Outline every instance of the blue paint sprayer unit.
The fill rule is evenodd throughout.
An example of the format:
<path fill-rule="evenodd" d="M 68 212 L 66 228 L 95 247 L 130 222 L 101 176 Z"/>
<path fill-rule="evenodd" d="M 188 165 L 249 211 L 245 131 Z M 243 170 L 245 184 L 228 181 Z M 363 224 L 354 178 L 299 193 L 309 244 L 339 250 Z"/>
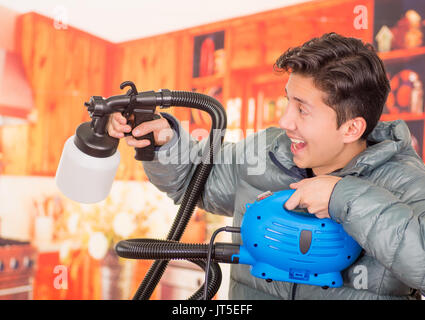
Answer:
<path fill-rule="evenodd" d="M 242 223 L 241 229 L 242 245 L 238 254 L 233 257 L 239 263 L 251 265 L 251 274 L 256 277 L 266 279 L 291 282 L 330 287 L 340 287 L 343 283 L 340 271 L 346 268 L 354 262 L 361 252 L 361 248 L 343 229 L 341 225 L 330 219 L 318 219 L 312 214 L 289 211 L 285 209 L 284 204 L 296 190 L 285 190 L 274 193 L 268 192 L 260 195 L 254 203 L 248 204 Z"/>
<path fill-rule="evenodd" d="M 343 283 L 341 272 L 355 261 L 361 253 L 362 248 L 346 233 L 341 225 L 328 218 L 320 219 L 312 214 L 286 210 L 284 204 L 296 190 L 284 190 L 273 193 L 269 191 L 259 195 L 254 203 L 246 205 L 246 211 L 240 228 L 236 227 L 225 227 L 217 229 L 213 234 L 209 244 L 189 244 L 163 240 L 143 239 L 125 240 L 118 243 L 116 249 L 118 255 L 125 258 L 144 259 L 185 259 L 201 266 L 205 271 L 205 284 L 189 299 L 212 298 L 221 282 L 221 272 L 218 263 L 244 264 L 251 266 L 251 274 L 268 282 L 275 281 L 283 281 L 325 287 L 341 287 Z M 241 234 L 242 244 L 213 242 L 216 236 L 221 230 Z M 207 284 L 212 281 L 216 283 L 211 285 L 216 288 L 211 292 Z"/>
<path fill-rule="evenodd" d="M 60 190 L 72 200 L 84 203 L 93 203 L 105 199 L 111 188 L 120 160 L 118 149 L 119 140 L 108 135 L 107 126 L 111 113 L 120 112 L 127 119 L 133 128 L 144 122 L 157 120 L 156 108 L 169 108 L 173 106 L 193 108 L 209 113 L 211 120 L 211 129 L 200 162 L 195 168 L 182 198 L 180 206 L 173 223 L 165 240 L 151 239 L 130 239 L 121 241 L 115 245 L 115 252 L 122 258 L 156 260 L 148 271 L 134 296 L 134 300 L 145 300 L 149 299 L 160 280 L 170 259 L 184 259 L 196 264 L 205 271 L 205 282 L 189 299 L 197 300 L 213 298 L 219 288 L 222 276 L 219 263 L 238 263 L 250 265 L 252 275 L 266 280 L 287 281 L 322 286 L 337 287 L 342 285 L 341 271 L 355 261 L 360 254 L 361 248 L 343 229 L 340 225 L 329 219 L 319 219 L 310 214 L 304 214 L 285 210 L 284 204 L 295 190 L 288 190 L 261 194 L 254 203 L 248 205 L 241 227 L 225 227 L 217 229 L 213 234 L 209 244 L 191 244 L 179 242 L 192 215 L 203 193 L 204 186 L 214 166 L 214 159 L 222 145 L 227 124 L 227 119 L 225 110 L 219 101 L 206 95 L 194 92 L 163 90 L 139 92 L 132 81 L 124 81 L 119 89 L 130 88 L 127 93 L 106 98 L 99 96 L 93 96 L 85 104 L 92 120 L 81 124 L 65 144 L 56 175 L 56 182 Z M 136 139 L 149 139 L 151 143 L 147 148 L 136 148 L 135 160 L 152 161 L 155 154 L 153 132 L 146 135 Z M 215 236 L 221 231 L 241 233 L 242 244 L 230 243 L 214 243 Z"/>

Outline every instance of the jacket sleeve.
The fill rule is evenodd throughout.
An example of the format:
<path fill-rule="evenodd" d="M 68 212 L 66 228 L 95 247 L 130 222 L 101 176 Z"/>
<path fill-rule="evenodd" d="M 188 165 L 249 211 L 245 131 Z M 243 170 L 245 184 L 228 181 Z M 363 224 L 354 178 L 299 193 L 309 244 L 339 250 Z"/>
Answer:
<path fill-rule="evenodd" d="M 173 200 L 175 204 L 180 204 L 183 199 L 184 194 L 197 166 L 200 162 L 202 153 L 205 149 L 207 140 L 206 138 L 200 142 L 192 137 L 180 124 L 172 115 L 162 113 L 169 122 L 174 131 L 173 138 L 166 144 L 159 148 L 156 148 L 154 161 L 143 161 L 143 166 L 146 174 L 150 182 L 154 184 L 160 191 L 164 192 Z M 227 142 L 224 142 L 216 157 L 218 164 L 214 165 L 207 180 L 198 206 L 209 212 L 229 216 L 233 215 L 238 172 L 238 168 L 236 158 L 236 144 Z"/>
<path fill-rule="evenodd" d="M 403 201 L 384 188 L 363 179 L 352 176 L 346 176 L 336 184 L 329 202 L 329 211 L 331 218 L 341 224 L 347 233 L 351 235 L 368 254 L 374 257 L 404 283 L 413 288 L 425 291 L 425 197 L 423 177 L 412 182 L 405 194 L 410 194 L 409 199 Z"/>

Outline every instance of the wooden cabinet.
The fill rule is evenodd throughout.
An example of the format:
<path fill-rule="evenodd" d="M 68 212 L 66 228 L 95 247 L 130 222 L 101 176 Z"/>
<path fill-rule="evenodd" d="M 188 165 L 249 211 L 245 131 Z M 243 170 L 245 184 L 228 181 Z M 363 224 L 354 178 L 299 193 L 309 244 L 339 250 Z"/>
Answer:
<path fill-rule="evenodd" d="M 360 38 L 367 41 L 371 41 L 372 35 L 371 20 L 368 23 L 368 28 L 363 28 L 355 27 L 354 22 L 357 16 L 354 12 L 354 8 L 358 6 L 363 6 L 368 17 L 372 19 L 373 15 L 373 1 L 369 0 L 359 1 L 346 0 L 344 1 L 315 1 L 271 11 L 264 19 L 261 37 L 264 53 L 264 63 L 268 65 L 273 65 L 277 58 L 290 47 L 295 47 L 312 38 L 320 36 L 325 33 L 332 32 L 336 32 L 344 35 Z"/>
<path fill-rule="evenodd" d="M 227 49 L 232 52 L 230 61 L 229 62 L 229 67 L 231 70 L 255 67 L 264 63 L 264 50 L 262 50 L 262 31 L 264 31 L 264 24 L 256 21 L 242 20 L 245 22 L 237 25 L 229 30 L 229 37 L 231 37 L 230 47 Z"/>
<path fill-rule="evenodd" d="M 52 20 L 35 13 L 23 14 L 18 18 L 16 38 L 17 50 L 22 56 L 24 66 L 28 79 L 33 91 L 35 108 L 35 121 L 29 124 L 28 135 L 28 150 L 26 159 L 16 159 L 16 161 L 26 161 L 26 172 L 14 172 L 14 174 L 45 175 L 54 175 L 58 164 L 63 146 L 67 138 L 74 134 L 76 127 L 83 121 L 87 121 L 89 117 L 83 103 L 92 95 L 108 95 L 108 71 L 105 66 L 109 65 L 109 55 L 110 43 L 70 27 L 66 30 L 58 30 L 54 28 Z"/>

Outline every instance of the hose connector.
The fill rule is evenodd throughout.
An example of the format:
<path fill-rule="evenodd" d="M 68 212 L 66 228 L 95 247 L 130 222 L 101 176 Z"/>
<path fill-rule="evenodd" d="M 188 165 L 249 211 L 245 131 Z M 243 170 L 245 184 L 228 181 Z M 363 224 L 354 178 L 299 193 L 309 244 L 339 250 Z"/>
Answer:
<path fill-rule="evenodd" d="M 223 243 L 217 242 L 214 247 L 213 260 L 219 263 L 225 263 L 238 264 L 239 262 L 239 257 L 238 257 L 240 250 L 240 246 L 239 244 L 227 243 Z"/>
<path fill-rule="evenodd" d="M 172 95 L 170 90 L 166 89 L 160 89 L 159 92 L 161 95 L 161 102 L 159 103 L 158 104 L 160 108 L 161 109 L 165 109 L 171 107 L 172 99 Z"/>

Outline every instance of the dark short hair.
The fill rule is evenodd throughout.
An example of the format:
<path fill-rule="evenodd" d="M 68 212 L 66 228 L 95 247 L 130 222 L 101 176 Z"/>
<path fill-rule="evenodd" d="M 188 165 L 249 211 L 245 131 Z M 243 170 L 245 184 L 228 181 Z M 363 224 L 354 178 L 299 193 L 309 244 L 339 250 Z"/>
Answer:
<path fill-rule="evenodd" d="M 318 38 L 314 38 L 297 47 L 289 49 L 278 58 L 274 66 L 274 70 L 296 73 L 313 78 L 315 86 L 326 94 L 323 102 L 334 109 L 337 115 L 337 128 L 347 121 L 356 117 L 363 117 L 367 123 L 367 127 L 361 138 L 365 140 L 375 127 L 380 118 L 388 95 L 390 91 L 390 86 L 383 63 L 376 53 L 372 45 L 355 38 L 345 37 L 335 33 L 328 33 Z"/>

